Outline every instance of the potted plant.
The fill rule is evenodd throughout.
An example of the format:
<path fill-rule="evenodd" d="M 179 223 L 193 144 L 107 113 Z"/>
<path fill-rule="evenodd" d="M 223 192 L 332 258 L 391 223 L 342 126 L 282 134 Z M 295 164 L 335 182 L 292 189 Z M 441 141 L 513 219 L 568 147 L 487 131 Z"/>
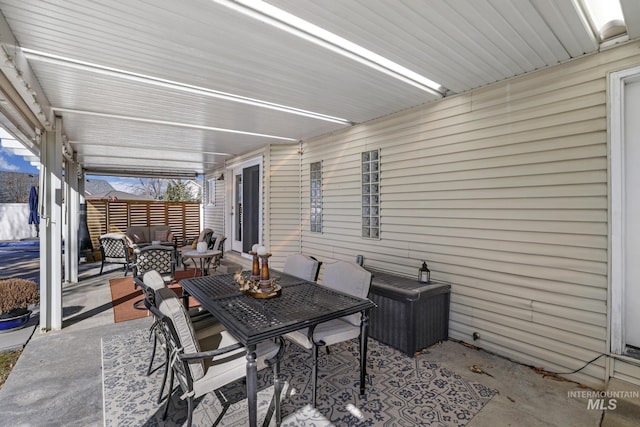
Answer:
<path fill-rule="evenodd" d="M 31 313 L 29 306 L 39 303 L 39 291 L 37 283 L 31 280 L 18 278 L 6 278 L 0 280 L 0 331 L 22 328 L 29 320 Z"/>

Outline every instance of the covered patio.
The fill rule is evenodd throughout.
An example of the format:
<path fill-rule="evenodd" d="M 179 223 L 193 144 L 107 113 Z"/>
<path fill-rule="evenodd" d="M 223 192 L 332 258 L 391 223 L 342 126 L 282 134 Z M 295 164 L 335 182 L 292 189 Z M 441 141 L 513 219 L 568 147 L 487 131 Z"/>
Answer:
<path fill-rule="evenodd" d="M 99 263 L 83 265 L 79 283 L 64 287 L 63 330 L 46 333 L 35 331 L 7 382 L 0 390 L 0 412 L 11 425 L 55 425 L 111 426 L 122 425 L 111 415 L 104 418 L 104 406 L 105 378 L 103 362 L 103 341 L 141 331 L 146 337 L 151 320 L 147 318 L 115 323 L 109 288 L 105 281 L 122 277 L 122 271 L 115 269 L 103 276 L 98 276 Z M 469 380 L 480 383 L 497 392 L 466 426 L 473 427 L 504 425 L 551 426 L 600 426 L 603 410 L 586 409 L 588 398 L 579 396 L 584 392 L 594 392 L 572 382 L 562 381 L 529 367 L 455 341 L 446 341 L 427 348 L 424 355 L 431 363 Z M 354 416 L 350 419 L 333 419 L 334 425 L 376 425 L 373 419 L 359 419 Z M 158 420 L 158 415 L 151 411 L 146 419 L 142 413 L 139 425 L 152 424 Z M 427 401 L 410 406 L 416 410 L 430 407 Z M 457 421 L 435 423 L 435 425 L 460 425 Z M 367 399 L 353 402 L 366 408 Z M 196 418 L 194 426 L 208 425 Z M 472 366 L 480 368 L 487 373 L 473 372 Z M 150 353 L 151 343 L 145 341 L 146 351 Z M 160 378 L 156 375 L 151 380 L 159 384 Z M 144 379 L 144 368 L 137 373 Z M 344 411 L 349 402 L 337 409 Z M 132 401 L 130 408 L 136 407 L 136 402 Z M 227 425 L 224 418 L 219 425 Z M 185 417 L 184 407 L 180 416 Z M 370 386 L 376 388 L 375 380 Z M 344 399 L 336 394 L 335 399 Z"/>
<path fill-rule="evenodd" d="M 112 323 L 104 278 L 83 278 L 77 239 L 85 174 L 203 179 L 202 225 L 226 237 L 225 252 L 241 265 L 257 242 L 272 251 L 271 268 L 281 269 L 288 254 L 305 253 L 322 262 L 364 260 L 365 266 L 403 278 L 415 278 L 422 263 L 427 261 L 433 278 L 451 285 L 447 343 L 428 351 L 455 373 L 470 360 L 488 368 L 504 358 L 552 372 L 591 389 L 620 389 L 640 386 L 638 311 L 640 269 L 633 260 L 639 250 L 637 175 L 639 129 L 634 119 L 640 109 L 640 7 L 636 1 L 605 2 L 604 10 L 620 12 L 598 23 L 596 6 L 586 1 L 481 1 L 437 2 L 238 0 L 82 3 L 0 0 L 2 124 L 17 140 L 8 145 L 40 165 L 40 322 L 32 343 L 53 343 L 58 338 L 94 333 L 96 337 L 130 327 Z M 479 374 L 487 386 L 501 392 L 488 402 L 509 422 L 511 403 L 536 401 L 524 390 L 508 390 L 507 376 Z M 561 397 L 565 407 L 547 411 L 545 397 L 532 409 L 518 404 L 517 413 L 570 419 L 600 413 L 584 401 Z M 74 298 L 84 299 L 81 314 L 65 312 Z M 457 342 L 471 343 L 498 356 L 472 350 Z M 553 383 L 565 393 L 574 383 Z M 484 409 L 471 422 L 483 423 Z"/>

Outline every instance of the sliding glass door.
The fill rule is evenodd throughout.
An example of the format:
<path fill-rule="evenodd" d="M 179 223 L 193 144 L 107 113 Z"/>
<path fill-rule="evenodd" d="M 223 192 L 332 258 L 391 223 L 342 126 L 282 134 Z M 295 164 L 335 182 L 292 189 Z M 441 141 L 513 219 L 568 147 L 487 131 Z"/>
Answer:
<path fill-rule="evenodd" d="M 231 223 L 232 249 L 238 252 L 245 253 L 249 252 L 254 244 L 260 242 L 262 213 L 261 204 L 261 190 L 262 186 L 261 173 L 261 165 L 260 158 L 252 161 L 244 163 L 233 170 L 233 205 L 231 211 L 232 219 Z"/>

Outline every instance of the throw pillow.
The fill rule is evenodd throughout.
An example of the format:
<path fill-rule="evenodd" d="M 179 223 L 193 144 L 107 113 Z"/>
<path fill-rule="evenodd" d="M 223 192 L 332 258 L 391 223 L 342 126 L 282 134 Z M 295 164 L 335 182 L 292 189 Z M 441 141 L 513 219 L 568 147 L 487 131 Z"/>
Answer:
<path fill-rule="evenodd" d="M 168 231 L 166 230 L 156 230 L 155 233 L 155 239 L 153 240 L 166 241 L 167 241 Z"/>
<path fill-rule="evenodd" d="M 137 244 L 138 243 L 145 242 L 145 239 L 143 234 L 138 232 L 134 232 L 132 236 L 133 238 L 133 242 Z"/>
<path fill-rule="evenodd" d="M 195 250 L 196 249 L 197 249 L 198 240 L 196 239 L 194 239 L 194 240 L 191 246 L 193 247 L 191 248 Z"/>

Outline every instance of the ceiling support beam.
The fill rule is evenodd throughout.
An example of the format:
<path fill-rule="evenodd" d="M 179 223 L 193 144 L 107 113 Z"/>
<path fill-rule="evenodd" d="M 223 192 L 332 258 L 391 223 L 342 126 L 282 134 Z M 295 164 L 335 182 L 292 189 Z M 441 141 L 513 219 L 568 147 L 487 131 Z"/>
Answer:
<path fill-rule="evenodd" d="M 45 94 L 29 64 L 4 16 L 0 13 L 0 69 L 17 93 L 22 98 L 22 102 L 28 106 L 30 114 L 22 108 L 19 108 L 34 128 L 47 129 L 51 129 L 52 125 L 53 117 L 49 102 Z M 16 105 L 18 105 L 16 98 L 11 101 Z"/>

